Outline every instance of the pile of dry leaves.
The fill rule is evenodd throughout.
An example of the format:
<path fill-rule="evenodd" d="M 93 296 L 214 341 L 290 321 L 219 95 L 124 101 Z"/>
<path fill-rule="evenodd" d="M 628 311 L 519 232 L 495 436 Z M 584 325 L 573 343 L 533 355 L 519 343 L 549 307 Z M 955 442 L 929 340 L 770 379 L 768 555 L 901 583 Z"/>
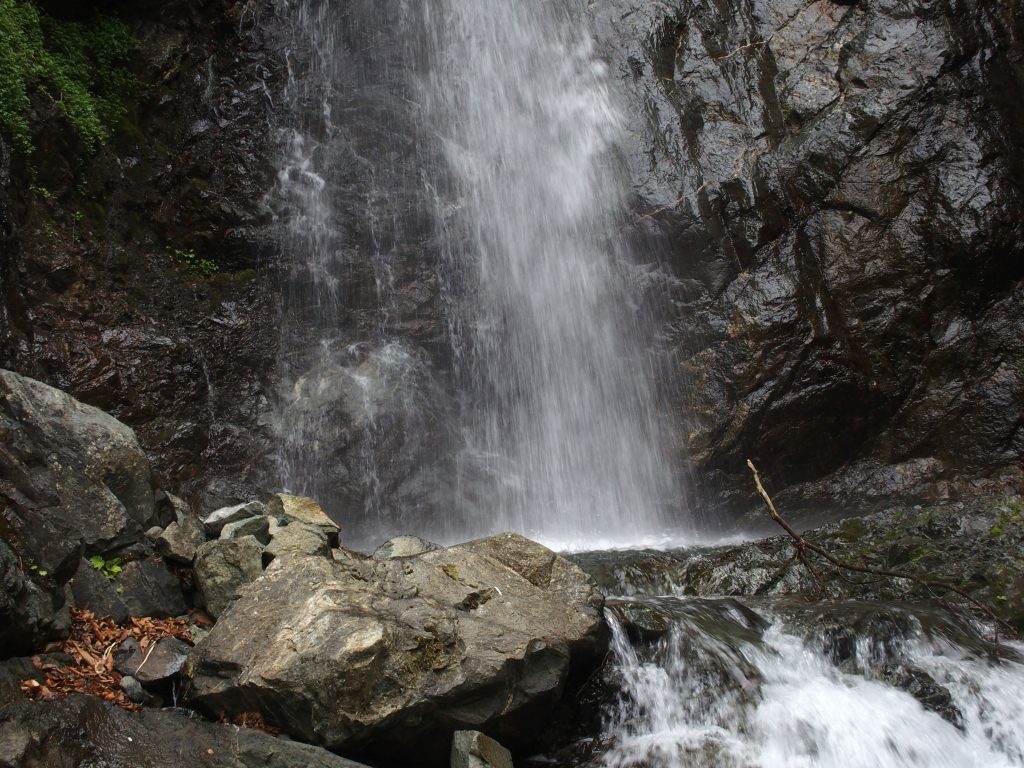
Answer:
<path fill-rule="evenodd" d="M 69 638 L 62 643 L 59 650 L 72 657 L 71 663 L 65 666 L 45 663 L 37 656 L 32 661 L 43 674 L 43 682 L 28 680 L 21 684 L 22 691 L 31 698 L 39 700 L 50 700 L 74 693 L 94 695 L 132 711 L 137 711 L 141 707 L 129 699 L 121 688 L 121 675 L 114 667 L 114 651 L 129 637 L 137 638 L 142 654 L 152 649 L 158 641 L 172 636 L 191 644 L 188 621 L 180 619 L 156 619 L 149 617 L 131 618 L 128 626 L 120 626 L 105 618 L 96 618 L 91 611 L 71 609 L 73 624 Z"/>

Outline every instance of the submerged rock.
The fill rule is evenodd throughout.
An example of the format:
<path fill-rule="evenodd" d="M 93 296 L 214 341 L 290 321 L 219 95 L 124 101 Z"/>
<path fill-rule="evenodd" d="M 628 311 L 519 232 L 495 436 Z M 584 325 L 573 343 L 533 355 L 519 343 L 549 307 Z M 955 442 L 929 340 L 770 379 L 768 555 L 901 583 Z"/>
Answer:
<path fill-rule="evenodd" d="M 607 642 L 601 612 L 603 598 L 579 568 L 542 546 L 510 533 L 405 558 L 378 561 L 343 552 L 335 559 L 297 556 L 274 561 L 259 580 L 242 589 L 239 598 L 189 659 L 190 701 L 211 713 L 235 714 L 254 709 L 296 738 L 352 753 L 420 763 L 447 759 L 452 733 L 460 729 L 486 729 L 510 744 L 529 743 L 537 722 L 557 703 L 569 672 L 600 660 Z"/>

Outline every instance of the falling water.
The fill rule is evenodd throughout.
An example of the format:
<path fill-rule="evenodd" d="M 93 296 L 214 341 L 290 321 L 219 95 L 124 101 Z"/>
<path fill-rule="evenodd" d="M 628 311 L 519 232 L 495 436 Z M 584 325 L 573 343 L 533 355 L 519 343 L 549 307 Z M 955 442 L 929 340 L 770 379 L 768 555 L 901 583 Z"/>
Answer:
<path fill-rule="evenodd" d="M 275 192 L 286 272 L 282 294 L 281 386 L 276 425 L 280 435 L 277 457 L 281 483 L 287 490 L 316 497 L 345 528 L 348 544 L 364 544 L 401 528 L 416 528 L 387 498 L 395 490 L 382 479 L 387 464 L 411 464 L 424 447 L 435 416 L 428 399 L 434 388 L 426 355 L 394 329 L 394 274 L 410 262 L 409 251 L 430 229 L 428 212 L 422 209 L 412 102 L 408 93 L 414 57 L 402 43 L 408 14 L 403 4 L 358 0 L 342 4 L 325 0 L 301 0 L 289 9 L 290 36 L 285 53 L 289 77 L 278 109 L 283 150 Z"/>
<path fill-rule="evenodd" d="M 666 415 L 659 412 L 655 397 L 650 316 L 628 267 L 643 254 L 629 254 L 618 239 L 629 181 L 615 162 L 615 146 L 622 138 L 622 121 L 607 68 L 594 48 L 581 3 L 564 0 L 427 0 L 425 18 L 430 69 L 421 80 L 428 124 L 443 143 L 447 177 L 435 182 L 444 203 L 437 206 L 449 269 L 456 273 L 452 328 L 463 398 L 463 477 L 487 476 L 491 487 L 479 507 L 478 533 L 511 528 L 564 548 L 584 542 L 612 545 L 655 540 L 680 529 L 678 489 L 666 457 Z"/>
<path fill-rule="evenodd" d="M 629 252 L 620 239 L 629 177 L 615 158 L 624 127 L 608 70 L 591 41 L 581 0 L 429 0 L 389 3 L 300 0 L 295 17 L 282 119 L 284 154 L 277 191 L 291 271 L 284 291 L 279 464 L 284 485 L 319 498 L 344 525 L 369 539 L 409 531 L 445 542 L 510 529 L 562 546 L 650 542 L 680 533 L 681 493 L 666 454 L 671 426 L 655 395 L 654 323 L 635 276 L 646 255 Z M 431 312 L 444 317 L 446 353 L 426 352 L 398 320 L 401 272 L 410 259 L 429 262 L 439 288 Z M 403 485 L 399 468 L 416 477 Z"/>

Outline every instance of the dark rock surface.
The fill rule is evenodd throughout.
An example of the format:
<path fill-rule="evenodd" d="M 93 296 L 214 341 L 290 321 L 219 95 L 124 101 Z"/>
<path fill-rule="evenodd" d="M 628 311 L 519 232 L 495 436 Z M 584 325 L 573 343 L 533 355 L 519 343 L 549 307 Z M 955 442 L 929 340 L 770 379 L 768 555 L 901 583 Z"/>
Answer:
<path fill-rule="evenodd" d="M 259 577 L 262 572 L 263 545 L 253 536 L 243 536 L 238 538 L 209 541 L 198 548 L 194 564 L 196 583 L 208 611 L 216 618 L 232 603 L 239 588 Z"/>
<path fill-rule="evenodd" d="M 70 617 L 60 589 L 53 582 L 22 572 L 20 558 L 0 539 L 0 657 L 18 653 L 32 652 L 48 640 L 55 639 L 66 633 L 70 625 Z"/>
<path fill-rule="evenodd" d="M 151 526 L 156 513 L 149 462 L 131 429 L 108 414 L 40 382 L 0 370 L 0 421 L 4 437 L 2 453 L 4 476 L 4 539 L 25 559 L 53 574 L 77 567 L 77 554 L 83 546 L 90 553 L 122 552 L 141 541 L 143 532 Z"/>
<path fill-rule="evenodd" d="M 272 183 L 269 112 L 282 70 L 274 35 L 280 26 L 269 2 L 197 4 L 177 1 L 159 4 L 104 4 L 103 11 L 119 13 L 135 31 L 140 44 L 135 67 L 141 87 L 113 140 L 92 159 L 75 142 L 55 105 L 39 98 L 32 175 L 17 157 L 8 180 L 5 152 L 0 148 L 0 278 L 4 298 L 0 324 L 0 365 L 57 386 L 131 424 L 152 459 L 161 486 L 200 497 L 214 480 L 228 474 L 250 487 L 265 473 L 259 458 L 266 452 L 267 432 L 260 419 L 269 409 L 268 378 L 274 370 L 276 309 L 266 257 L 274 239 L 268 234 L 271 212 L 263 200 Z M 192 274 L 182 253 L 217 264 L 215 275 Z"/>
<path fill-rule="evenodd" d="M 0 654 L 15 650 L 30 650 L 67 629 L 64 586 L 78 569 L 82 555 L 142 555 L 148 550 L 142 533 L 152 525 L 156 512 L 149 462 L 131 429 L 107 414 L 42 383 L 0 370 L 0 563 L 0 575 L 5 585 L 0 607 L 4 620 L 0 633 Z"/>
<path fill-rule="evenodd" d="M 606 642 L 600 610 L 604 600 L 580 570 L 548 549 L 510 533 L 411 557 L 382 561 L 343 552 L 340 559 L 295 556 L 274 561 L 259 579 L 241 590 L 240 596 L 195 649 L 187 664 L 191 701 L 210 713 L 235 714 L 255 709 L 294 737 L 352 754 L 412 764 L 445 762 L 455 729 L 485 730 L 512 748 L 529 742 L 536 734 L 536 725 L 555 707 L 571 672 L 586 671 L 602 659 Z"/>
<path fill-rule="evenodd" d="M 165 638 L 157 642 L 154 646 L 143 651 L 135 638 L 129 638 L 122 643 L 115 653 L 115 668 L 123 675 L 130 676 L 144 686 L 160 683 L 178 675 L 184 667 L 191 646 L 176 638 Z"/>
<path fill-rule="evenodd" d="M 114 583 L 131 616 L 175 617 L 184 614 L 187 609 L 179 580 L 170 570 L 164 561 L 156 557 L 151 557 L 127 563 Z"/>
<path fill-rule="evenodd" d="M 898 509 L 831 523 L 805 533 L 806 538 L 846 562 L 861 566 L 908 572 L 927 579 L 943 581 L 963 589 L 993 609 L 998 616 L 1020 630 L 1024 630 L 1024 595 L 1020 586 L 1024 563 L 1024 498 L 1012 496 Z M 779 536 L 743 544 L 669 552 L 627 552 L 587 553 L 571 556 L 609 595 L 666 594 L 701 596 L 819 595 L 818 584 L 795 557 L 791 538 Z M 927 601 L 944 592 L 907 580 L 855 574 L 832 567 L 809 553 L 822 575 L 828 596 L 883 601 Z M 656 630 L 657 618 L 646 615 L 647 608 L 635 608 L 639 633 L 649 625 Z M 622 608 L 615 608 L 626 620 L 635 620 Z M 972 609 L 952 593 L 948 599 Z"/>
<path fill-rule="evenodd" d="M 83 559 L 70 584 L 76 608 L 91 610 L 97 617 L 109 617 L 117 624 L 125 622 L 129 617 L 130 613 L 122 598 L 123 591 L 119 594 L 114 584 L 88 561 Z"/>
<path fill-rule="evenodd" d="M 753 504 L 743 460 L 753 458 L 785 500 L 810 504 L 837 497 L 856 504 L 891 496 L 934 500 L 963 490 L 963 479 L 1018 471 L 1024 448 L 1024 225 L 1021 220 L 1024 113 L 1019 108 L 1024 56 L 1020 8 L 998 0 L 787 0 L 643 3 L 609 0 L 596 4 L 602 37 L 630 100 L 635 142 L 627 149 L 636 187 L 634 238 L 658 251 L 670 274 L 662 287 L 675 309 L 665 317 L 677 364 L 681 411 L 688 420 L 685 449 L 705 497 L 732 507 Z"/>
<path fill-rule="evenodd" d="M 0 767 L 5 768 L 85 768 L 102 765 L 106 768 L 179 768 L 183 766 L 204 768 L 363 768 L 358 764 L 316 747 L 285 740 L 254 730 L 200 721 L 171 710 L 147 710 L 133 714 L 93 697 L 74 696 L 60 701 L 47 703 L 21 702 L 0 709 Z"/>

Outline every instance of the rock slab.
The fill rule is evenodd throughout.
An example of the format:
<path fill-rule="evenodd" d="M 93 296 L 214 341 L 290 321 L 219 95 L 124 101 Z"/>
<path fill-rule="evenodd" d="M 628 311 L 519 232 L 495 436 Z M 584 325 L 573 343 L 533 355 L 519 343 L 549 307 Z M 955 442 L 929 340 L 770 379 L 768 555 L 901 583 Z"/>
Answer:
<path fill-rule="evenodd" d="M 538 721 L 557 703 L 569 673 L 583 669 L 602 658 L 607 642 L 601 611 L 604 599 L 587 576 L 574 565 L 540 545 L 511 533 L 405 558 L 379 561 L 343 551 L 338 558 L 298 556 L 275 560 L 260 579 L 241 589 L 239 599 L 193 652 L 186 667 L 191 702 L 209 712 L 233 714 L 254 710 L 295 738 L 351 754 L 417 764 L 448 761 L 452 735 L 457 730 L 487 730 L 511 745 L 528 743 Z"/>

